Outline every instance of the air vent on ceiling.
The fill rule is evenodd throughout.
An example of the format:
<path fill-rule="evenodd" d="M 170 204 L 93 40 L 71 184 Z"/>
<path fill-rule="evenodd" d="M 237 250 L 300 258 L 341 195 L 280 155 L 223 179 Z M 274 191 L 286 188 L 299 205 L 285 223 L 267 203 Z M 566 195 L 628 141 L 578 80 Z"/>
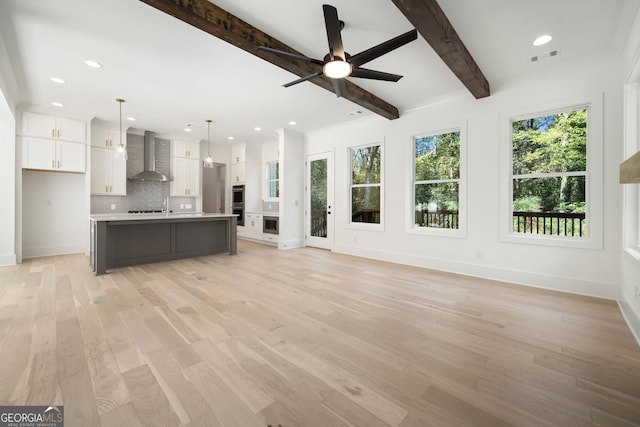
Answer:
<path fill-rule="evenodd" d="M 363 111 L 359 110 L 357 110 L 350 112 L 349 115 L 354 116 L 359 116 L 363 114 Z"/>
<path fill-rule="evenodd" d="M 532 63 L 536 63 L 546 59 L 549 59 L 558 56 L 560 52 L 559 51 L 558 49 L 553 49 L 553 50 L 536 55 L 530 56 L 529 58 L 529 62 Z"/>

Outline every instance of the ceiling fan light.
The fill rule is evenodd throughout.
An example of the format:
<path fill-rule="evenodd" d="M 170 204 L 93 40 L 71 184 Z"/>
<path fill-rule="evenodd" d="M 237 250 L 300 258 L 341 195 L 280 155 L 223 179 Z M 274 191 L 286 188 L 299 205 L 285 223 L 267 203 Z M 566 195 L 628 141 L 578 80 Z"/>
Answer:
<path fill-rule="evenodd" d="M 351 64 L 347 62 L 340 59 L 335 59 L 328 62 L 323 66 L 323 71 L 324 75 L 330 78 L 337 79 L 345 78 L 351 74 L 352 70 Z"/>

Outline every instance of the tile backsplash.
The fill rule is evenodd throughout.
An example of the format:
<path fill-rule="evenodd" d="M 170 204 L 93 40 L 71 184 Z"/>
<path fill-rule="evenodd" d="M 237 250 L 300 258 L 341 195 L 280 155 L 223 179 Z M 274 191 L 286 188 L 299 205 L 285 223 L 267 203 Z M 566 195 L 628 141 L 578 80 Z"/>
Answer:
<path fill-rule="evenodd" d="M 127 196 L 91 196 L 91 213 L 125 213 L 131 210 L 163 210 L 163 200 L 170 195 L 170 182 L 135 181 L 127 180 Z M 127 134 L 127 148 L 128 152 L 127 169 L 127 177 L 131 177 L 144 169 L 144 136 L 135 134 Z M 155 141 L 156 153 L 156 170 L 170 177 L 170 140 L 157 137 Z M 170 210 L 184 212 L 195 211 L 196 201 L 195 197 L 169 197 L 170 203 Z M 179 209 L 181 204 L 191 204 L 192 209 Z M 111 210 L 111 205 L 116 205 L 115 209 Z"/>

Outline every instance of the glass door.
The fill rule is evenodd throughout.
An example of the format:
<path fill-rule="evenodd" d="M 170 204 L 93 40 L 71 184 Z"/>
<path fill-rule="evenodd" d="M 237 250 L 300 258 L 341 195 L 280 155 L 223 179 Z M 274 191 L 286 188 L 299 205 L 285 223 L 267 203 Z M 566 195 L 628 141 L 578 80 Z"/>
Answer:
<path fill-rule="evenodd" d="M 333 245 L 333 227 L 334 223 L 333 204 L 333 164 L 332 166 L 333 153 L 330 152 L 307 156 L 306 163 L 306 188 L 305 227 L 306 245 L 316 247 L 327 249 L 332 249 Z"/>

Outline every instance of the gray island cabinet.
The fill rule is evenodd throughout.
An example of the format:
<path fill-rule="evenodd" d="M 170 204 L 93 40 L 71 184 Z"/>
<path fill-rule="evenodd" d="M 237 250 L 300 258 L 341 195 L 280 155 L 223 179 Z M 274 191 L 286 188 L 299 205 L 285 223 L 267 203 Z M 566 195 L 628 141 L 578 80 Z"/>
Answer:
<path fill-rule="evenodd" d="M 97 214 L 90 217 L 91 230 L 90 253 L 90 261 L 92 269 L 97 275 L 106 274 L 107 269 L 141 264 L 222 253 L 237 254 L 237 215 L 197 213 L 191 214 L 165 213 L 155 213 L 153 214 Z"/>

